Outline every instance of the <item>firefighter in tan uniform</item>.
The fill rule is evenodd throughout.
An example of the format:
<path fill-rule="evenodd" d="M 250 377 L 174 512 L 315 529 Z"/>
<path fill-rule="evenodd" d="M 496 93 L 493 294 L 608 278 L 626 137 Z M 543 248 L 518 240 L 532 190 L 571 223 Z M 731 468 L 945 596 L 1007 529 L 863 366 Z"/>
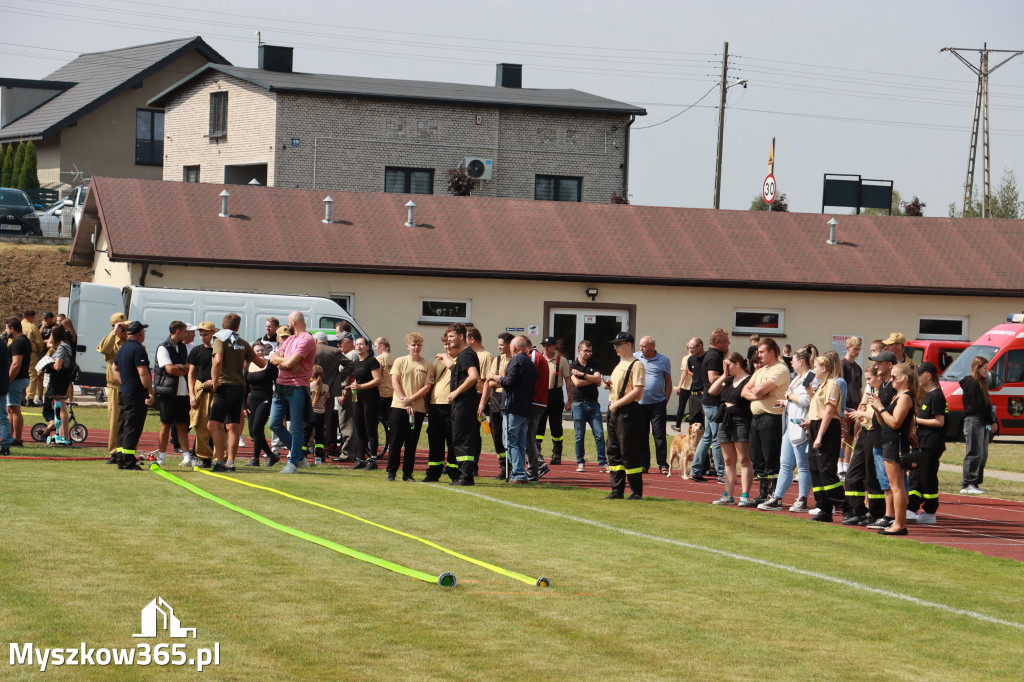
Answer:
<path fill-rule="evenodd" d="M 128 321 L 126 316 L 122 313 L 115 313 L 109 318 L 113 330 L 101 340 L 95 349 L 104 357 L 106 364 L 106 387 L 108 422 L 108 451 L 110 455 L 109 464 L 116 464 L 120 461 L 116 453 L 118 424 L 120 413 L 120 407 L 118 398 L 120 383 L 113 370 L 114 360 L 118 351 L 127 339 L 125 328 Z"/>
<path fill-rule="evenodd" d="M 385 421 L 389 420 L 393 399 L 393 387 L 391 379 L 391 370 L 395 359 L 391 352 L 390 342 L 385 337 L 378 337 L 374 342 L 373 347 L 377 354 L 375 358 L 380 366 L 381 376 L 381 383 L 378 387 L 380 396 L 380 414 Z M 390 442 L 384 442 L 384 451 L 379 458 L 387 462 Z"/>
<path fill-rule="evenodd" d="M 22 324 L 22 332 L 30 342 L 32 353 L 30 358 L 29 371 L 30 383 L 26 391 L 26 398 L 35 405 L 41 405 L 42 401 L 37 394 L 42 394 L 41 384 L 43 377 L 35 367 L 40 357 L 46 354 L 47 346 L 35 322 L 35 310 L 26 310 L 23 315 Z"/>
<path fill-rule="evenodd" d="M 455 459 L 452 441 L 451 407 L 449 400 L 451 371 L 443 361 L 440 353 L 434 356 L 433 367 L 434 382 L 430 391 L 427 409 L 428 427 L 428 465 L 424 482 L 437 482 L 443 473 L 447 473 L 452 480 L 457 480 L 459 476 L 458 464 Z M 444 353 L 451 357 L 447 336 L 443 335 L 441 339 L 444 346 Z"/>
<path fill-rule="evenodd" d="M 509 475 L 506 457 L 506 446 L 504 440 L 504 416 L 501 409 L 503 390 L 499 380 L 488 379 L 489 393 L 490 426 L 493 443 L 498 458 L 499 472 L 496 478 L 500 480 L 507 480 Z M 499 378 L 506 375 L 508 364 L 512 358 L 511 345 L 513 335 L 508 332 L 502 332 L 498 337 L 498 355 L 494 357 L 487 372 L 497 374 Z"/>
<path fill-rule="evenodd" d="M 648 439 L 648 421 L 644 419 L 639 401 L 642 397 L 645 380 L 645 371 L 642 363 L 633 356 L 634 337 L 624 330 L 618 334 L 612 342 L 620 361 L 604 385 L 609 391 L 609 402 L 607 456 L 610 471 L 611 493 L 604 499 L 623 499 L 625 486 L 628 481 L 632 493 L 628 499 L 642 499 L 643 491 L 642 475 L 646 456 L 644 444 Z"/>
<path fill-rule="evenodd" d="M 557 351 L 557 340 L 549 336 L 542 340 L 543 355 L 548 364 L 548 395 L 547 408 L 538 425 L 536 437 L 538 454 L 540 456 L 545 433 L 546 422 L 550 424 L 553 447 L 549 465 L 560 465 L 563 446 L 563 436 L 562 415 L 566 404 L 572 405 L 572 384 L 570 378 L 569 360 Z M 568 402 L 563 391 L 563 385 L 568 393 Z"/>
<path fill-rule="evenodd" d="M 481 432 L 486 422 L 486 429 L 490 430 L 490 424 L 487 420 L 489 416 L 489 402 L 492 389 L 485 376 L 491 369 L 494 362 L 494 356 L 483 346 L 481 332 L 475 327 L 468 327 L 467 332 L 467 344 L 477 354 L 479 365 L 480 378 L 476 385 L 479 401 L 477 407 L 477 416 L 481 423 L 481 427 L 475 430 L 475 442 L 473 450 L 476 463 L 478 464 L 483 445 Z"/>

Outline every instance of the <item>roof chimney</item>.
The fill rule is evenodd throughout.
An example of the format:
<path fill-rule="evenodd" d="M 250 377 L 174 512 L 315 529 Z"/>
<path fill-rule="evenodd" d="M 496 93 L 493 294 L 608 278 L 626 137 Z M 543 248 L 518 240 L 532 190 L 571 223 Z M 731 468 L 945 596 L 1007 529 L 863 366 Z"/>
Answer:
<path fill-rule="evenodd" d="M 259 68 L 264 70 L 285 73 L 291 73 L 293 69 L 293 48 L 289 47 L 277 46 L 262 44 L 259 47 Z"/>
<path fill-rule="evenodd" d="M 496 86 L 510 88 L 522 88 L 522 64 L 517 64 L 498 63 L 496 70 Z"/>

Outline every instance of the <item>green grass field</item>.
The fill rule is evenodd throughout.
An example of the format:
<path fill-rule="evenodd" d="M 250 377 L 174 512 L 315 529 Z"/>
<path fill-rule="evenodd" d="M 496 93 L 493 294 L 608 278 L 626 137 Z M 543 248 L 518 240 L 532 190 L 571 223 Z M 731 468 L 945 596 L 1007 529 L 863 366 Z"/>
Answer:
<path fill-rule="evenodd" d="M 547 485 L 516 488 L 485 481 L 467 492 L 436 485 L 385 483 L 383 473 L 323 468 L 288 477 L 262 469 L 239 471 L 238 478 L 283 490 L 434 541 L 455 551 L 531 576 L 546 576 L 554 583 L 547 590 L 518 582 L 417 543 L 332 512 L 196 472 L 169 471 L 237 505 L 303 531 L 434 575 L 450 570 L 460 578 L 458 588 L 443 588 L 372 566 L 259 524 L 170 483 L 152 472 L 123 472 L 98 462 L 3 461 L 0 623 L 9 641 L 45 647 L 134 647 L 141 608 L 159 595 L 173 606 L 183 625 L 199 629 L 190 646 L 220 644 L 221 664 L 207 671 L 219 679 L 542 679 L 577 678 L 710 679 L 762 678 L 1021 679 L 1024 626 L 993 623 L 986 617 L 1020 624 L 1024 575 L 1018 562 L 772 515 L 653 498 L 638 502 L 605 502 L 604 492 Z M 144 668 L 93 668 L 61 670 L 78 678 L 135 679 Z M 1 676 L 30 677 L 32 668 L 6 665 Z"/>

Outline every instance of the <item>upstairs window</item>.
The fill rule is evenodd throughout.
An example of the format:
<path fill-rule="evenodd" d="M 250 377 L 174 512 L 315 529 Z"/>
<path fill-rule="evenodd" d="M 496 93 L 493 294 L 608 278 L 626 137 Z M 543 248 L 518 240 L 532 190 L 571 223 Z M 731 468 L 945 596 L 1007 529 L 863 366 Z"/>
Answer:
<path fill-rule="evenodd" d="M 227 124 L 228 92 L 215 92 L 210 95 L 209 138 L 221 138 L 227 136 Z"/>
<path fill-rule="evenodd" d="M 582 177 L 575 177 L 537 175 L 535 179 L 535 200 L 581 202 Z"/>
<path fill-rule="evenodd" d="M 387 167 L 385 171 L 385 192 L 390 193 L 425 194 L 433 194 L 434 176 L 434 169 Z"/>
<path fill-rule="evenodd" d="M 200 183 L 200 166 L 196 165 L 192 166 L 183 166 L 183 182 L 190 183 Z"/>
<path fill-rule="evenodd" d="M 149 110 L 137 110 L 136 127 L 135 164 L 140 165 L 161 166 L 163 161 L 164 112 Z"/>

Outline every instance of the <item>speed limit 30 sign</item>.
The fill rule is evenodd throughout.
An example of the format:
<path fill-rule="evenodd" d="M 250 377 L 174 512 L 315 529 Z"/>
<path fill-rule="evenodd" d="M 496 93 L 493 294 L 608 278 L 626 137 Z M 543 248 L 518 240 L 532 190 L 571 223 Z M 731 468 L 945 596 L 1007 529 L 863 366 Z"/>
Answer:
<path fill-rule="evenodd" d="M 776 182 L 773 174 L 768 174 L 764 180 L 762 194 L 766 203 L 771 204 L 776 196 Z"/>

